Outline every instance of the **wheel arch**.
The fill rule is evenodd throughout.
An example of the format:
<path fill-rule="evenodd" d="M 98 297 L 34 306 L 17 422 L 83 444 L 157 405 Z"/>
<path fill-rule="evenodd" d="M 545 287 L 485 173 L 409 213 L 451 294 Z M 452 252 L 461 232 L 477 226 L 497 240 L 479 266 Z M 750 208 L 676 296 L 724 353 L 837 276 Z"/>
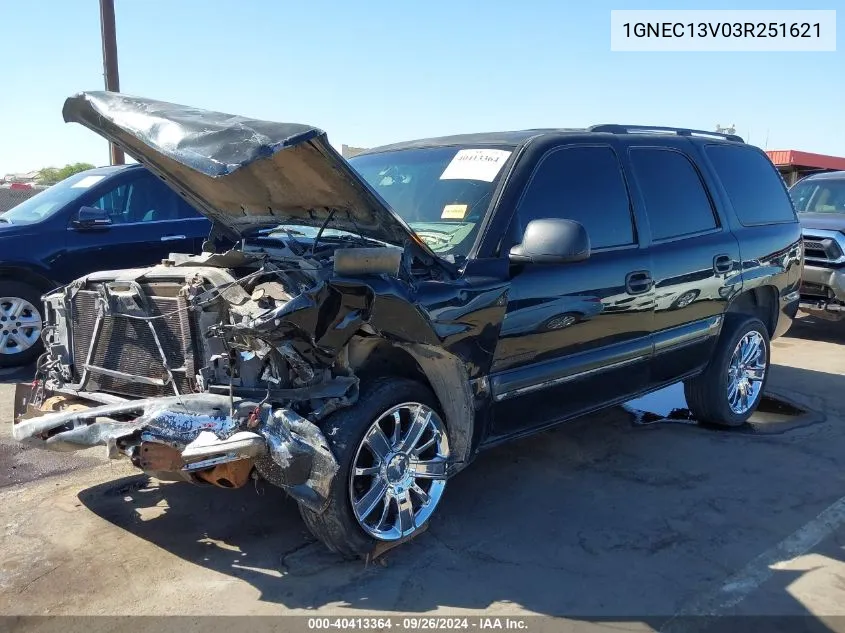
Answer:
<path fill-rule="evenodd" d="M 474 400 L 465 363 L 455 356 L 438 347 L 426 344 L 394 342 L 380 337 L 363 337 L 355 336 L 349 342 L 349 365 L 362 380 L 383 376 L 397 376 L 419 381 L 432 390 L 444 415 L 452 453 L 455 459 L 453 473 L 461 469 L 469 462 L 474 428 Z"/>
<path fill-rule="evenodd" d="M 760 319 L 766 327 L 770 338 L 774 336 L 775 329 L 777 325 L 778 297 L 778 291 L 776 287 L 771 285 L 764 285 L 743 291 L 735 296 L 731 301 L 726 310 L 726 319 L 732 319 L 742 315 L 753 316 Z"/>
<path fill-rule="evenodd" d="M 56 287 L 58 284 L 53 281 L 43 272 L 37 271 L 30 267 L 13 264 L 2 264 L 0 267 L 0 281 L 15 281 L 25 283 L 34 287 L 42 292 L 46 292 Z"/>

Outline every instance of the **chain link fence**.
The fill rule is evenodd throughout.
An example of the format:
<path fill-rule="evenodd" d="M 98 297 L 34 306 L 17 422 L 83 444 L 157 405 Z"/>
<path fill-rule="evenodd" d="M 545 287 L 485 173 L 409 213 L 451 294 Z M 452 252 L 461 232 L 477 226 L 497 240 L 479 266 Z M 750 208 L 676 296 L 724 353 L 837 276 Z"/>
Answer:
<path fill-rule="evenodd" d="M 14 207 L 18 204 L 42 191 L 46 187 L 40 187 L 28 189 L 22 188 L 13 188 L 0 187 L 0 214 Z"/>

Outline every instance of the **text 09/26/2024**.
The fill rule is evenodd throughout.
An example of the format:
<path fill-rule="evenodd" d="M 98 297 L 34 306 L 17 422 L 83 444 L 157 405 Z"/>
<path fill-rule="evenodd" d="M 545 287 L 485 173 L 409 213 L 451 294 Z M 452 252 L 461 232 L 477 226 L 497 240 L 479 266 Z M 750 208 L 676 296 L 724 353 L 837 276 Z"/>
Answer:
<path fill-rule="evenodd" d="M 529 629 L 526 617 L 516 617 L 416 616 L 393 617 L 389 616 L 358 617 L 308 617 L 307 630 L 330 630 L 397 631 L 397 633 L 429 630 L 434 631 L 457 630 L 465 631 L 474 630 L 501 630 L 524 631 Z"/>

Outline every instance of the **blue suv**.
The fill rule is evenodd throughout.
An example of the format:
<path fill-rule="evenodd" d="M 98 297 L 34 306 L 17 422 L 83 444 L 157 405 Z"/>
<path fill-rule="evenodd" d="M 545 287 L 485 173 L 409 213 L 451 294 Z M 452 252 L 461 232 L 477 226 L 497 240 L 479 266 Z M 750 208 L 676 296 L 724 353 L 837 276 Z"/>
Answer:
<path fill-rule="evenodd" d="M 140 164 L 92 169 L 72 176 L 0 215 L 0 367 L 21 365 L 34 361 L 41 349 L 42 309 L 40 297 L 42 293 L 93 271 L 144 266 L 165 258 L 172 252 L 198 253 L 211 227 L 210 222 L 158 178 Z"/>

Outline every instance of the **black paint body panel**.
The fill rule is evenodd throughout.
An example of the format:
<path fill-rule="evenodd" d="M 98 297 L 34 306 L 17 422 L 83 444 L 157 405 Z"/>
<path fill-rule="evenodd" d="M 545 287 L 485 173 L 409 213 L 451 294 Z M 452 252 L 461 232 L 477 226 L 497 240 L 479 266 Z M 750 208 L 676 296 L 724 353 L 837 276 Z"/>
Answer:
<path fill-rule="evenodd" d="M 376 336 L 397 345 L 438 352 L 440 361 L 457 363 L 469 385 L 454 385 L 455 400 L 470 392 L 472 451 L 623 401 L 703 371 L 709 361 L 727 313 L 749 305 L 771 305 L 771 314 L 763 315 L 774 337 L 786 332 L 796 312 L 803 257 L 798 220 L 744 227 L 705 150 L 709 143 L 746 147 L 738 138 L 723 140 L 696 137 L 687 132 L 653 134 L 584 130 L 540 130 L 431 139 L 370 150 L 369 154 L 412 147 L 497 145 L 513 149 L 497 180 L 488 210 L 465 260 L 448 263 L 438 258 L 331 147 L 320 130 L 238 119 L 243 126 L 268 131 L 271 143 L 208 146 L 204 121 L 229 133 L 226 116 L 147 101 L 98 93 L 69 100 L 64 118 L 83 123 L 134 154 L 236 238 L 253 228 L 293 219 L 316 227 L 337 214 L 338 226 L 404 247 L 417 265 L 413 274 L 335 277 L 286 304 L 272 333 L 281 340 L 290 341 L 307 361 L 327 367 L 353 336 Z M 588 259 L 574 263 L 511 263 L 507 253 L 521 240 L 520 203 L 545 158 L 557 151 L 584 147 L 610 149 L 618 164 L 620 197 L 627 195 L 634 239 L 625 245 L 594 249 Z M 664 224 L 650 225 L 649 215 L 656 210 L 635 158 L 656 149 L 685 157 L 700 187 L 698 203 L 713 226 L 661 240 L 652 237 L 689 210 L 680 198 L 662 199 Z M 154 129 L 132 127 L 114 104 L 172 114 L 189 134 L 179 152 L 165 151 Z M 318 191 L 296 173 L 317 175 L 326 186 Z M 550 208 L 547 217 L 567 217 L 566 209 Z M 223 156 L 230 162 L 218 174 L 216 158 Z M 206 152 L 195 160 L 187 149 Z"/>
<path fill-rule="evenodd" d="M 544 132 L 527 136 L 518 146 L 496 192 L 490 213 L 468 260 L 455 275 L 410 283 L 387 277 L 331 279 L 321 292 L 337 298 L 314 297 L 313 303 L 286 320 L 300 332 L 310 334 L 297 346 L 306 358 L 327 361 L 366 323 L 380 336 L 396 343 L 431 345 L 461 360 L 474 393 L 473 453 L 482 446 L 491 445 L 547 427 L 573 417 L 630 399 L 702 371 L 713 353 L 725 317 L 741 294 L 758 289 L 771 294 L 774 308 L 770 323 L 774 337 L 786 332 L 797 309 L 802 260 L 799 222 L 746 227 L 737 222 L 728 198 L 698 145 L 707 141 L 678 137 L 655 138 L 631 135 Z M 616 150 L 629 190 L 637 243 L 627 247 L 596 250 L 586 261 L 563 264 L 510 263 L 506 254 L 515 241 L 512 219 L 522 193 L 540 159 L 552 149 L 572 144 L 604 144 Z M 679 151 L 693 161 L 713 206 L 718 227 L 705 232 L 662 241 L 652 241 L 646 207 L 628 158 L 630 147 L 659 145 Z M 647 291 L 630 293 L 628 283 L 630 273 L 647 272 L 653 282 Z"/>

